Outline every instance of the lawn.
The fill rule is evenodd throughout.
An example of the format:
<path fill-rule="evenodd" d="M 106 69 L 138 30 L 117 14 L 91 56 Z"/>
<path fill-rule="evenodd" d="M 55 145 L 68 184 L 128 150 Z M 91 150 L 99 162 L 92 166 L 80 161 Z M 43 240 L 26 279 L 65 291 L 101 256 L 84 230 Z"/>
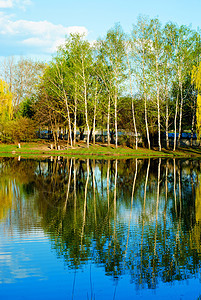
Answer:
<path fill-rule="evenodd" d="M 160 152 L 156 150 L 149 150 L 145 148 L 131 149 L 133 148 L 119 146 L 117 149 L 113 146 L 109 147 L 104 144 L 91 145 L 88 149 L 85 143 L 78 143 L 76 147 L 74 148 L 67 147 L 66 143 L 61 144 L 61 150 L 50 149 L 50 141 L 36 141 L 38 142 L 22 143 L 20 144 L 20 148 L 15 144 L 0 144 L 0 155 L 3 156 L 39 156 L 43 155 L 48 156 L 74 156 L 78 157 L 80 156 L 95 157 L 93 156 L 107 158 L 113 157 L 117 157 L 121 158 L 126 157 L 197 157 L 201 156 L 201 148 L 181 148 L 175 151 L 162 149 L 162 151 Z"/>

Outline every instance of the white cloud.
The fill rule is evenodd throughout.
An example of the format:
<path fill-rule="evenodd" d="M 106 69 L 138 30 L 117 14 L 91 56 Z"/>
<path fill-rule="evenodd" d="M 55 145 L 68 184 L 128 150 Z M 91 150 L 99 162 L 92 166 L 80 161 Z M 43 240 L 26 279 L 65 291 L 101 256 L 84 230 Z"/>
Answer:
<path fill-rule="evenodd" d="M 11 0 L 0 0 L 0 8 L 9 8 L 13 7 L 13 1 Z"/>
<path fill-rule="evenodd" d="M 75 32 L 86 35 L 89 33 L 85 27 L 79 26 L 64 27 L 64 26 L 60 24 L 56 25 L 50 22 L 46 21 L 42 21 L 36 22 L 32 21 L 22 20 L 13 21 L 11 16 L 0 13 L 0 38 L 6 38 L 14 44 L 15 43 L 24 47 L 30 48 L 31 47 L 33 51 L 39 51 L 43 53 L 52 53 L 56 51 L 57 47 L 65 42 L 65 36 Z"/>
<path fill-rule="evenodd" d="M 25 6 L 30 5 L 32 3 L 31 0 L 0 0 L 0 8 L 11 8 L 15 6 L 19 7 L 20 8 L 25 9 Z"/>
<path fill-rule="evenodd" d="M 28 34 L 38 36 L 46 36 L 46 38 L 50 38 L 53 35 L 63 35 L 76 32 L 83 33 L 87 34 L 87 31 L 85 27 L 74 26 L 72 27 L 65 27 L 62 25 L 56 25 L 51 23 L 47 21 L 41 21 L 37 22 L 31 21 L 21 20 L 15 21 L 7 20 L 7 24 L 3 23 L 5 22 L 5 17 L 0 18 L 0 34 L 14 34 L 12 35 L 21 34 Z"/>
<path fill-rule="evenodd" d="M 68 34 L 73 33 L 71 34 L 75 33 L 78 33 L 87 35 L 88 34 L 88 30 L 84 27 L 78 26 L 72 26 L 67 28 Z"/>
<path fill-rule="evenodd" d="M 51 44 L 49 49 L 50 53 L 53 53 L 57 51 L 58 47 L 64 45 L 65 43 L 65 38 L 61 38 L 56 40 L 52 43 L 54 44 Z"/>
<path fill-rule="evenodd" d="M 27 46 L 42 47 L 47 47 L 47 40 L 43 40 L 37 37 L 34 37 L 26 39 L 21 42 L 22 44 Z"/>

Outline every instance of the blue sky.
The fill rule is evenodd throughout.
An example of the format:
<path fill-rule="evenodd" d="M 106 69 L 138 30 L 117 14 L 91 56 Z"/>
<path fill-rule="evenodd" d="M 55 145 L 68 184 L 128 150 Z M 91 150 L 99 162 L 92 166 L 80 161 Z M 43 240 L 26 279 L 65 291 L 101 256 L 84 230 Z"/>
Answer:
<path fill-rule="evenodd" d="M 164 24 L 169 21 L 175 22 L 180 25 L 192 25 L 193 28 L 201 27 L 201 0 L 110 0 L 103 0 L 99 1 L 93 0 L 0 0 L 0 57 L 13 56 L 38 57 L 42 59 L 48 59 L 55 51 L 58 45 L 63 43 L 66 35 L 72 32 L 86 32 L 88 40 L 92 41 L 106 34 L 107 30 L 112 27 L 115 23 L 120 22 L 124 30 L 128 33 L 136 21 L 138 16 L 143 15 L 151 17 L 158 17 L 160 21 Z"/>

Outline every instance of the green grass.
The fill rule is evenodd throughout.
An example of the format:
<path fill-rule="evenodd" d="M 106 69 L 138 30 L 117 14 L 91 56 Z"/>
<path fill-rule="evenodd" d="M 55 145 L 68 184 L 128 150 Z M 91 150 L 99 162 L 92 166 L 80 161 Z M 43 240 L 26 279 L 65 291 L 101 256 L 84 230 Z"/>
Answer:
<path fill-rule="evenodd" d="M 97 145 L 92 145 L 88 148 L 86 148 L 86 145 L 81 143 L 79 146 L 74 149 L 70 149 L 66 150 L 65 149 L 57 150 L 50 150 L 49 142 L 39 142 L 25 143 L 21 143 L 21 149 L 17 145 L 5 144 L 0 144 L 0 156 L 27 156 L 25 157 L 33 156 L 70 156 L 96 158 L 123 158 L 136 157 L 140 158 L 147 157 L 197 157 L 201 156 L 201 149 L 197 148 L 181 148 L 174 152 L 170 150 L 166 150 L 164 149 L 160 152 L 156 150 L 149 150 L 144 148 L 140 148 L 137 150 L 126 147 L 118 147 L 117 150 L 114 146 L 110 147 L 101 144 Z"/>

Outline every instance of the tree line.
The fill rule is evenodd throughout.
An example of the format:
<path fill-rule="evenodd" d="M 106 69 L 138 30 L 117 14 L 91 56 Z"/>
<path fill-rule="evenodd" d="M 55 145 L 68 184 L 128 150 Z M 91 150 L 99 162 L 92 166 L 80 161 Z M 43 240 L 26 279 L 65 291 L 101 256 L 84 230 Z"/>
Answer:
<path fill-rule="evenodd" d="M 180 145 L 181 136 L 184 130 L 191 132 L 191 144 L 195 130 L 200 137 L 200 110 L 199 99 L 201 65 L 200 60 L 201 45 L 200 40 L 200 31 L 184 25 L 180 26 L 170 22 L 163 26 L 157 18 L 153 19 L 139 17 L 129 34 L 124 33 L 121 25 L 117 24 L 109 30 L 104 38 L 99 38 L 96 42 L 90 43 L 85 36 L 78 34 L 73 34 L 67 37 L 64 45 L 60 46 L 57 52 L 50 62 L 46 63 L 22 59 L 15 64 L 12 59 L 7 59 L 1 67 L 0 116 L 0 126 L 1 138 L 10 136 L 8 121 L 12 124 L 20 119 L 19 134 L 15 132 L 17 127 L 15 123 L 12 139 L 23 132 L 22 125 L 26 123 L 25 129 L 34 128 L 33 122 L 38 129 L 47 127 L 51 130 L 56 147 L 58 143 L 58 128 L 62 128 L 62 133 L 67 135 L 70 146 L 75 146 L 77 140 L 82 138 L 85 131 L 87 147 L 92 141 L 95 145 L 96 140 L 95 133 L 97 129 L 107 132 L 107 144 L 114 143 L 116 148 L 122 141 L 137 149 L 141 136 L 143 145 L 149 148 L 157 146 L 160 151 L 163 146 L 170 148 L 169 132 L 174 132 L 173 150 Z M 118 136 L 118 129 L 125 132 L 123 137 Z"/>

